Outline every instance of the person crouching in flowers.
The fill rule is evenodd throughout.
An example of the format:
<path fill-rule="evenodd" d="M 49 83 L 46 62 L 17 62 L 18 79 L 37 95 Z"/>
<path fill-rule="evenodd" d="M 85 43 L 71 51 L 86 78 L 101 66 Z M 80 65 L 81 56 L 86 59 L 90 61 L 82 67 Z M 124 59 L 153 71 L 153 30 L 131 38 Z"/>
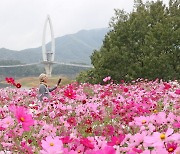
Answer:
<path fill-rule="evenodd" d="M 39 93 L 38 98 L 41 102 L 45 96 L 47 98 L 51 97 L 50 96 L 49 92 L 51 92 L 56 89 L 59 85 L 61 81 L 61 79 L 58 80 L 57 85 L 52 88 L 48 88 L 47 85 L 48 79 L 47 75 L 42 73 L 41 75 L 40 73 L 39 79 L 40 83 L 39 88 Z"/>

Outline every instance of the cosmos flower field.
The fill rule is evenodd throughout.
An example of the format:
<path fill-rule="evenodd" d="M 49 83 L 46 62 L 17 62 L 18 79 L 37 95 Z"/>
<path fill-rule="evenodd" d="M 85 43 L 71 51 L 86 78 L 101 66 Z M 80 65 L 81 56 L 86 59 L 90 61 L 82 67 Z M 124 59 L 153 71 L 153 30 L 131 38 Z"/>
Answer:
<path fill-rule="evenodd" d="M 86 83 L 82 84 L 74 83 L 60 87 L 51 93 L 51 99 L 45 98 L 41 101 L 38 101 L 37 96 L 38 88 L 23 89 L 20 84 L 15 84 L 15 87 L 11 86 L 7 88 L 0 89 L 0 154 L 18 153 L 19 154 L 75 154 L 140 154 L 180 154 L 180 84 L 176 81 L 168 82 L 164 82 L 160 80 L 150 81 L 139 79 L 131 83 L 126 83 L 114 84 L 108 77 L 104 79 L 104 85 L 97 84 L 93 85 Z M 11 83 L 13 81 L 7 80 Z"/>

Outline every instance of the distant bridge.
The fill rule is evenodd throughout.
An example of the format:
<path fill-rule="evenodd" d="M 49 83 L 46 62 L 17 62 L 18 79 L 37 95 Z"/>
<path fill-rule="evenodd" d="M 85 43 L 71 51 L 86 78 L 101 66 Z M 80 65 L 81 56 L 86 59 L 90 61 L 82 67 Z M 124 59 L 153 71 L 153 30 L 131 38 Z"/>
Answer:
<path fill-rule="evenodd" d="M 24 64 L 10 65 L 5 65 L 1 66 L 0 64 L 0 68 L 9 68 L 22 67 L 36 65 L 38 65 L 46 63 L 46 60 L 45 62 L 33 63 L 28 64 Z M 75 64 L 71 63 L 57 62 L 50 62 L 53 64 L 64 65 L 71 66 L 80 67 L 89 68 L 93 68 L 93 66 L 91 65 Z"/>

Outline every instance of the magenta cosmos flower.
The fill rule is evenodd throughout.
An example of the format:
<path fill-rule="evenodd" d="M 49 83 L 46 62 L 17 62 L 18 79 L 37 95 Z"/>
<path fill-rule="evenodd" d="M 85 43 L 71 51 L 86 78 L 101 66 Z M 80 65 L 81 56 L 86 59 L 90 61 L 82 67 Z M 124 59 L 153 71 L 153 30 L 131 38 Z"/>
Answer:
<path fill-rule="evenodd" d="M 34 124 L 34 120 L 33 120 L 31 115 L 27 113 L 27 109 L 23 107 L 17 107 L 15 113 L 15 115 L 19 123 L 21 123 L 23 128 L 25 131 L 29 131 L 31 129 L 29 127 L 33 125 Z"/>
<path fill-rule="evenodd" d="M 94 149 L 94 146 L 91 141 L 87 138 L 81 138 L 80 141 L 80 143 L 84 145 L 86 147 L 92 149 Z"/>
<path fill-rule="evenodd" d="M 18 83 L 15 85 L 17 88 L 21 88 L 21 85 L 22 84 Z"/>
<path fill-rule="evenodd" d="M 175 92 L 175 94 L 180 95 L 180 89 L 177 89 Z"/>
<path fill-rule="evenodd" d="M 65 96 L 71 99 L 75 99 L 76 97 L 76 93 L 71 87 L 67 89 L 64 91 L 64 96 Z"/>
<path fill-rule="evenodd" d="M 173 142 L 169 143 L 168 142 L 166 148 L 169 153 L 173 153 L 176 149 L 177 147 L 177 143 Z"/>
<path fill-rule="evenodd" d="M 63 144 L 67 144 L 72 142 L 74 140 L 69 137 L 71 136 L 65 136 L 67 137 L 63 137 L 59 139 L 61 140 Z"/>
<path fill-rule="evenodd" d="M 107 143 L 109 146 L 120 145 L 123 140 L 124 140 L 125 136 L 124 134 L 120 134 L 119 136 L 112 136 L 111 141 Z"/>
<path fill-rule="evenodd" d="M 7 76 L 5 79 L 7 83 L 14 84 L 14 78 L 10 77 L 8 78 Z"/>
<path fill-rule="evenodd" d="M 67 119 L 67 122 L 71 125 L 76 126 L 76 122 L 77 124 L 75 117 L 71 117 Z"/>

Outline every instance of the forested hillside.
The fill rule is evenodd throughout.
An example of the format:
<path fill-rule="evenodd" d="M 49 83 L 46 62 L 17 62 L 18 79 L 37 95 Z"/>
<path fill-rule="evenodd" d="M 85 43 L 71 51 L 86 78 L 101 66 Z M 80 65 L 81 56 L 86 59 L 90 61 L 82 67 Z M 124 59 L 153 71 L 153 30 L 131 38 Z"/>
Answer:
<path fill-rule="evenodd" d="M 108 28 L 100 28 L 102 29 L 82 30 L 74 34 L 71 34 L 56 38 L 55 41 L 55 60 L 57 61 L 64 62 L 68 62 L 83 63 L 90 64 L 90 56 L 93 52 L 95 49 L 99 49 L 101 46 L 105 35 L 108 31 Z M 0 60 L 17 60 L 26 63 L 38 62 L 42 61 L 42 51 L 41 46 L 36 48 L 31 48 L 19 51 L 16 51 L 3 48 L 0 49 Z M 47 44 L 47 50 L 50 46 L 50 43 Z"/>

